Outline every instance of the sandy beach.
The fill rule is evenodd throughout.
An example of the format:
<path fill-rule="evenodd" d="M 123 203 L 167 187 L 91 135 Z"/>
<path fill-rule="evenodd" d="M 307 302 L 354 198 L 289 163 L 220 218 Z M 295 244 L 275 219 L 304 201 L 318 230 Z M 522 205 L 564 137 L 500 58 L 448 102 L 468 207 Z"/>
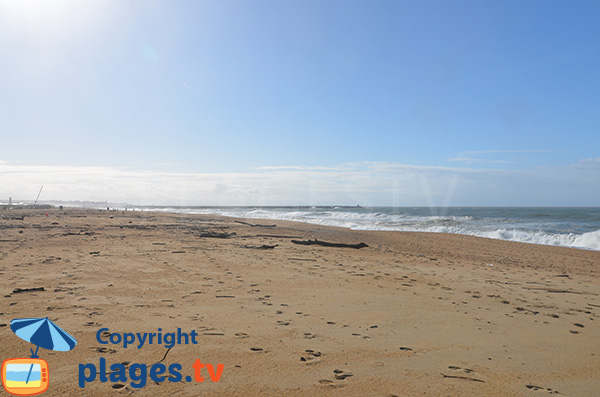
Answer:
<path fill-rule="evenodd" d="M 78 340 L 76 348 L 66 353 L 40 349 L 39 355 L 49 363 L 50 385 L 47 395 L 101 395 L 322 396 L 519 396 L 555 394 L 574 396 L 596 396 L 600 387 L 600 252 L 536 245 L 448 234 L 360 231 L 281 221 L 246 220 L 214 216 L 73 209 L 31 210 L 0 210 L 0 322 L 1 358 L 28 357 L 32 345 L 16 336 L 8 326 L 13 318 L 48 317 Z M 181 364 L 181 381 L 153 382 L 149 377 L 144 387 L 135 388 L 130 381 L 101 381 L 99 376 L 80 388 L 80 366 L 90 363 L 99 368 L 101 358 L 109 365 L 121 362 L 126 369 L 135 364 Z M 156 333 L 196 331 L 198 344 L 176 344 L 170 349 L 157 343 L 140 347 L 109 343 L 109 334 Z M 196 360 L 224 367 L 218 382 L 212 381 L 204 368 L 204 382 L 186 381 Z M 314 239 L 332 243 L 368 245 L 360 248 L 296 244 Z M 100 329 L 109 329 L 102 335 L 103 344 L 96 339 Z"/>

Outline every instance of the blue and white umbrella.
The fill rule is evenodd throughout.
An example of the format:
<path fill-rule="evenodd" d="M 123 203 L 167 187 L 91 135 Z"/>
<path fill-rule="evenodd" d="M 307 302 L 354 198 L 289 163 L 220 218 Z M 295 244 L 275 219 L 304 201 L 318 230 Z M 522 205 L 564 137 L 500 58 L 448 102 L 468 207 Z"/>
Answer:
<path fill-rule="evenodd" d="M 37 346 L 35 354 L 31 348 L 32 358 L 38 358 L 37 354 L 39 347 L 50 350 L 59 351 L 68 351 L 73 349 L 77 343 L 77 340 L 63 330 L 46 317 L 46 318 L 15 319 L 11 321 L 10 326 L 13 332 L 22 339 L 32 343 Z"/>
<path fill-rule="evenodd" d="M 68 351 L 73 349 L 78 341 L 59 327 L 46 317 L 47 318 L 15 319 L 11 321 L 10 326 L 12 331 L 20 338 L 36 345 L 36 349 L 35 354 L 31 348 L 30 350 L 32 354 L 31 358 L 37 358 L 38 350 L 40 346 L 46 349 L 58 351 Z M 32 363 L 25 383 L 28 383 L 34 365 Z"/>

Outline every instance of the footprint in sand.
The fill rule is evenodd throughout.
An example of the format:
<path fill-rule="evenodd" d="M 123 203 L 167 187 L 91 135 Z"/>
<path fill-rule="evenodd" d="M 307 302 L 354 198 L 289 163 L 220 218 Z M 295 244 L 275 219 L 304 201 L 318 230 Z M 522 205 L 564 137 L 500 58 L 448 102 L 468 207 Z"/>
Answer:
<path fill-rule="evenodd" d="M 117 350 L 103 347 L 94 347 L 96 348 L 92 348 L 92 350 L 101 353 L 105 353 L 112 354 L 117 352 L 115 351 Z"/>
<path fill-rule="evenodd" d="M 323 354 L 321 352 L 310 349 L 306 349 L 304 354 L 300 357 L 301 362 L 305 362 L 308 364 L 314 364 L 318 362 L 320 362 L 320 358 Z"/>
<path fill-rule="evenodd" d="M 346 371 L 338 369 L 335 369 L 334 372 L 335 379 L 339 380 L 343 380 L 349 377 L 354 376 L 352 375 L 354 374 L 348 373 Z"/>
<path fill-rule="evenodd" d="M 467 368 L 463 368 L 456 366 L 448 366 L 449 369 L 454 370 L 461 370 L 465 372 L 466 373 L 470 373 L 474 372 L 474 370 Z"/>

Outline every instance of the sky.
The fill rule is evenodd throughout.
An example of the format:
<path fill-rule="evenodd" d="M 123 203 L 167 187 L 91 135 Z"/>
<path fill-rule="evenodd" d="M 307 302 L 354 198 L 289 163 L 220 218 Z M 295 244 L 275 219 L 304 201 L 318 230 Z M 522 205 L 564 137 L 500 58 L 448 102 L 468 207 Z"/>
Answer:
<path fill-rule="evenodd" d="M 509 0 L 505 1 L 274 1 L 138 1 L 0 0 L 0 200 L 33 200 L 43 184 L 42 200 L 89 200 L 153 205 L 247 205 L 600 206 L 600 1 Z"/>

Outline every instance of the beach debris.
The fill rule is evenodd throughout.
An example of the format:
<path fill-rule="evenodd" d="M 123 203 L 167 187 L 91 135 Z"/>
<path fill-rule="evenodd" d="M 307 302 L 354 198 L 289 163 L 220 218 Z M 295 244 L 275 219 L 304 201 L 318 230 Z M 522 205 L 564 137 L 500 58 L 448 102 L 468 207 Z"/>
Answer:
<path fill-rule="evenodd" d="M 96 235 L 97 233 L 89 231 L 82 230 L 79 232 L 68 232 L 63 234 L 63 236 L 80 235 L 87 236 Z"/>
<path fill-rule="evenodd" d="M 483 380 L 471 377 L 462 376 L 452 375 L 447 375 L 442 373 L 440 374 L 444 377 L 442 378 L 450 378 L 467 380 L 477 382 L 485 383 L 485 381 Z"/>
<path fill-rule="evenodd" d="M 198 237 L 211 238 L 225 238 L 223 239 L 229 238 L 235 235 L 236 235 L 236 233 L 216 232 L 212 231 L 208 231 L 202 233 L 198 235 Z"/>
<path fill-rule="evenodd" d="M 24 293 L 29 292 L 38 292 L 45 291 L 45 288 L 43 287 L 35 287 L 31 288 L 17 288 L 13 290 L 12 294 Z"/>
<path fill-rule="evenodd" d="M 523 289 L 530 290 L 540 290 L 545 291 L 549 293 L 568 293 L 581 295 L 585 294 L 586 295 L 598 295 L 598 294 L 587 292 L 582 292 L 571 290 L 557 289 L 553 288 L 541 287 L 522 287 Z"/>
<path fill-rule="evenodd" d="M 529 309 L 528 309 L 521 307 L 516 307 L 515 310 L 518 311 L 529 313 L 536 315 L 539 314 L 539 313 L 540 312 Z"/>
<path fill-rule="evenodd" d="M 277 226 L 275 225 L 270 225 L 252 224 L 246 222 L 240 221 L 234 221 L 234 222 L 246 225 L 252 227 L 262 227 L 273 228 Z"/>
<path fill-rule="evenodd" d="M 266 245 L 264 244 L 259 246 L 245 245 L 240 246 L 241 248 L 252 249 L 258 249 L 262 250 L 273 249 L 279 245 Z"/>
<path fill-rule="evenodd" d="M 276 235 L 270 235 L 262 234 L 258 234 L 255 236 L 252 237 L 259 237 L 276 238 L 303 238 L 300 236 L 294 236 Z"/>
<path fill-rule="evenodd" d="M 362 242 L 357 244 L 336 243 L 321 241 L 316 239 L 312 240 L 291 240 L 292 243 L 302 245 L 316 245 L 328 247 L 351 248 L 358 249 L 368 247 L 368 245 Z"/>
<path fill-rule="evenodd" d="M 550 388 L 546 388 L 534 385 L 529 384 L 525 386 L 527 387 L 526 388 L 536 391 L 541 390 L 546 390 L 550 393 L 548 394 L 560 394 L 559 392 Z"/>
<path fill-rule="evenodd" d="M 452 370 L 462 370 L 466 373 L 471 373 L 475 371 L 473 370 L 468 368 L 464 368 L 456 366 L 451 366 L 453 365 L 447 367 Z"/>

